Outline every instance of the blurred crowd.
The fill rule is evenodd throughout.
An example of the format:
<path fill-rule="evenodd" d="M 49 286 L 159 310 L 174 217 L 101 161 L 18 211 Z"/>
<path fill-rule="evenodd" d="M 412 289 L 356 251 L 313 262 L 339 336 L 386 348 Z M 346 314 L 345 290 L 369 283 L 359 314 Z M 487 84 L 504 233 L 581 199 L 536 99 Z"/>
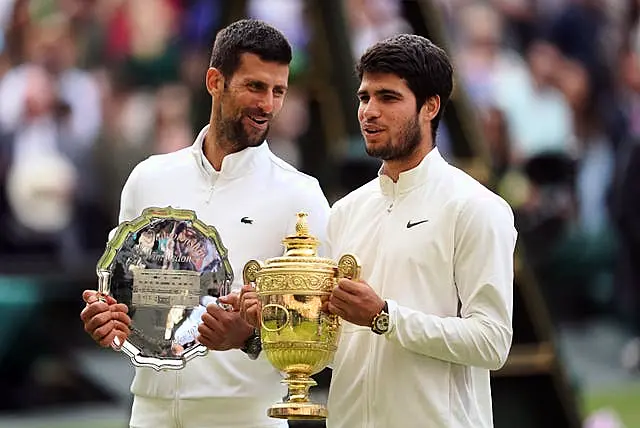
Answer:
<path fill-rule="evenodd" d="M 614 0 L 498 0 L 484 1 L 441 1 L 451 34 L 458 77 L 475 106 L 497 175 L 493 184 L 516 210 L 523 253 L 535 272 L 555 322 L 570 321 L 596 314 L 614 315 L 635 336 L 640 336 L 640 269 L 636 267 L 640 254 L 640 211 L 637 204 L 640 187 L 640 139 L 640 36 L 638 24 L 639 2 Z M 621 363 L 629 368 L 638 368 L 640 349 L 638 339 L 633 339 L 621 352 Z"/>
<path fill-rule="evenodd" d="M 537 275 L 555 321 L 597 311 L 617 315 L 634 334 L 640 337 L 640 273 L 633 261 L 640 259 L 640 210 L 635 203 L 640 190 L 640 87 L 640 0 L 434 0 L 441 12 L 457 74 L 457 90 L 466 90 L 496 174 L 490 183 L 515 209 L 524 253 Z M 210 99 L 203 85 L 213 37 L 224 22 L 223 12 L 230 2 L 219 0 L 2 0 L 0 8 L 0 258 L 40 254 L 55 260 L 61 267 L 86 262 L 86 254 L 103 249 L 107 231 L 116 223 L 120 189 L 133 165 L 151 154 L 168 152 L 188 146 L 209 118 Z M 302 78 L 308 69 L 311 32 L 304 0 L 248 0 L 246 15 L 270 21 L 285 33 L 294 47 L 290 89 L 284 109 L 270 131 L 271 150 L 301 169 L 301 141 L 308 126 L 310 113 Z M 373 42 L 396 33 L 412 31 L 399 0 L 338 0 L 343 6 L 354 58 Z M 640 360 L 640 340 L 635 339 L 622 352 L 622 363 L 633 369 Z M 446 157 L 449 145 L 446 123 L 437 142 Z"/>

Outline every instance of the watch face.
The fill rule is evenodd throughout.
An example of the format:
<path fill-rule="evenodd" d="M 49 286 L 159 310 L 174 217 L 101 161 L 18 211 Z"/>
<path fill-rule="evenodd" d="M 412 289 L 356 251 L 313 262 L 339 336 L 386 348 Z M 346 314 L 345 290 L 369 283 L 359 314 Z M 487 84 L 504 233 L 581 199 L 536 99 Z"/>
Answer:
<path fill-rule="evenodd" d="M 257 337 L 252 338 L 250 342 L 248 347 L 252 352 L 257 350 L 260 349 L 260 345 L 261 345 L 260 341 L 260 337 L 256 336 Z"/>
<path fill-rule="evenodd" d="M 251 359 L 256 359 L 261 351 L 261 341 L 259 336 L 255 336 L 248 340 L 243 350 Z"/>
<path fill-rule="evenodd" d="M 389 326 L 389 318 L 388 314 L 384 314 L 379 315 L 376 320 L 375 323 L 376 328 L 378 331 L 385 332 L 388 330 Z"/>

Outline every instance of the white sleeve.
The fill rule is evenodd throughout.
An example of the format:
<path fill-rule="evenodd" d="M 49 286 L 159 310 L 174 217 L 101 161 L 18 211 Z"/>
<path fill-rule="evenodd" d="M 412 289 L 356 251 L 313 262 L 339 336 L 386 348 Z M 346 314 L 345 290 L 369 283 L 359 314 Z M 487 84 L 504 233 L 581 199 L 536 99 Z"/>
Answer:
<path fill-rule="evenodd" d="M 469 201 L 460 211 L 455 228 L 454 278 L 460 302 L 459 317 L 441 317 L 424 313 L 399 305 L 394 301 L 388 300 L 391 327 L 387 335 L 388 339 L 398 343 L 408 350 L 434 358 L 458 364 L 481 367 L 493 370 L 500 369 L 506 360 L 511 346 L 512 333 L 513 283 L 513 260 L 517 234 L 511 209 L 505 202 L 497 198 L 483 198 Z"/>
<path fill-rule="evenodd" d="M 139 198 L 138 193 L 138 184 L 140 173 L 140 163 L 132 170 L 123 187 L 120 198 L 120 207 L 118 219 L 118 225 L 126 221 L 131 221 L 140 215 L 136 202 Z M 112 229 L 109 233 L 108 239 L 111 240 L 113 237 L 117 228 L 118 227 Z"/>

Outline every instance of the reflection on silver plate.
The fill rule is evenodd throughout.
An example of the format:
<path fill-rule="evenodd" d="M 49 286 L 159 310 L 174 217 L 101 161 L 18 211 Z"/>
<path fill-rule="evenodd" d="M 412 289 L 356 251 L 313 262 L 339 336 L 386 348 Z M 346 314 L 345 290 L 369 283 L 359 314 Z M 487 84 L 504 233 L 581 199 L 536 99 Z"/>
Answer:
<path fill-rule="evenodd" d="M 216 229 L 199 221 L 193 211 L 180 209 L 151 207 L 144 210 L 141 216 L 132 221 L 120 224 L 97 265 L 100 292 L 112 296 L 119 302 L 127 305 L 132 319 L 131 334 L 119 348 L 128 355 L 135 366 L 150 367 L 156 370 L 182 369 L 189 359 L 207 354 L 207 348 L 197 342 L 198 325 L 208 303 L 217 303 L 217 297 L 229 294 L 233 280 L 233 271 L 228 260 L 227 250 L 223 245 Z"/>

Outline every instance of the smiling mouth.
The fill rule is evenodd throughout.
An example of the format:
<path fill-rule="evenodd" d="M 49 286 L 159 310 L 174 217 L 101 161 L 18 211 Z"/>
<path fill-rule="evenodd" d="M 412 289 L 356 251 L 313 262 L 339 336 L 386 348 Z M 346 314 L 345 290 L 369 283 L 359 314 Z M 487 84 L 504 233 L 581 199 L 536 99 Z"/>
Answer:
<path fill-rule="evenodd" d="M 253 122 L 259 125 L 263 125 L 267 123 L 268 121 L 268 119 L 264 119 L 256 118 L 249 116 L 249 119 Z"/>
<path fill-rule="evenodd" d="M 266 119 L 257 117 L 247 116 L 247 117 L 251 123 L 259 128 L 264 128 L 264 127 L 269 121 L 269 119 Z"/>
<path fill-rule="evenodd" d="M 370 136 L 374 136 L 379 134 L 383 132 L 384 131 L 383 129 L 375 128 L 364 128 L 363 131 L 366 135 Z"/>

